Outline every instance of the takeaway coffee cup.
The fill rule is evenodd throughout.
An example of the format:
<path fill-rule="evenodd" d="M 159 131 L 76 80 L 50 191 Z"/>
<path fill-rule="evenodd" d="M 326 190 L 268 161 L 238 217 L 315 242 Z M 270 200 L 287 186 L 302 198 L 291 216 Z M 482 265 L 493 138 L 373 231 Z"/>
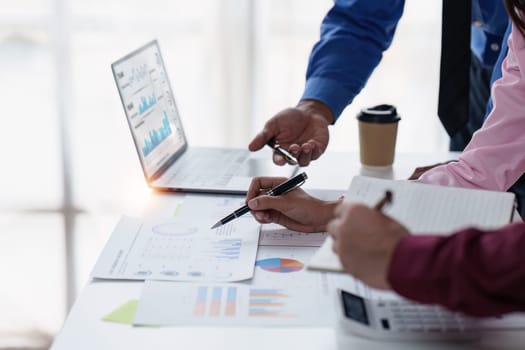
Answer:
<path fill-rule="evenodd" d="M 361 164 L 369 166 L 388 166 L 392 165 L 394 158 L 398 123 L 401 118 L 398 115 L 395 107 L 391 105 L 383 104 L 362 110 L 357 116 L 359 128 L 360 154 Z"/>

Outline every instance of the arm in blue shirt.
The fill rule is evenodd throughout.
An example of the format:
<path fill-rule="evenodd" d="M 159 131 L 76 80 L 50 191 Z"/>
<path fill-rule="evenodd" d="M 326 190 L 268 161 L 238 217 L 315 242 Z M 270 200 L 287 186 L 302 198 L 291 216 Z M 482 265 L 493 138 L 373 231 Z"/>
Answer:
<path fill-rule="evenodd" d="M 301 100 L 312 99 L 321 101 L 330 108 L 336 120 L 344 109 L 362 89 L 374 69 L 380 61 L 383 53 L 390 45 L 399 19 L 403 13 L 404 0 L 335 0 L 334 5 L 323 20 L 321 27 L 321 37 L 312 50 L 308 65 L 306 86 Z"/>

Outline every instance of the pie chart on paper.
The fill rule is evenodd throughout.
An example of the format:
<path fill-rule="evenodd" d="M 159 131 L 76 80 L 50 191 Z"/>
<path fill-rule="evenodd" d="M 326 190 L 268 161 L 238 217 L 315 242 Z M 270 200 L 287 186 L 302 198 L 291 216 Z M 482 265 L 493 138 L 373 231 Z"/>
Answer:
<path fill-rule="evenodd" d="M 258 266 L 264 270 L 270 272 L 285 273 L 296 272 L 301 270 L 304 268 L 304 264 L 299 261 L 294 259 L 280 258 L 268 258 L 266 259 L 258 260 L 255 265 Z"/>

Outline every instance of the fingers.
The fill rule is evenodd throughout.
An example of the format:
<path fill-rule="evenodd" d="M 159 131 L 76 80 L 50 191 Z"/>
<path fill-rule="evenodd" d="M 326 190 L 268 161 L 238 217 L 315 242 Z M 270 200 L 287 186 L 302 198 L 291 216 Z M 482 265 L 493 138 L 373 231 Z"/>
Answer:
<path fill-rule="evenodd" d="M 417 180 L 422 175 L 426 172 L 436 167 L 447 164 L 451 162 L 455 162 L 458 160 L 449 160 L 449 161 L 438 163 L 431 165 L 427 166 L 417 167 L 407 180 Z"/>
<path fill-rule="evenodd" d="M 339 255 L 339 246 L 338 242 L 334 240 L 332 244 L 332 248 L 333 252 L 337 255 Z"/>
<path fill-rule="evenodd" d="M 327 232 L 334 240 L 334 242 L 337 238 L 337 235 L 338 219 L 332 219 L 327 225 Z"/>
<path fill-rule="evenodd" d="M 298 155 L 297 159 L 300 166 L 308 166 L 311 160 L 311 155 L 310 151 L 306 151 L 308 152 L 302 152 Z"/>
<path fill-rule="evenodd" d="M 282 166 L 286 164 L 288 164 L 287 163 L 286 159 L 279 154 L 275 152 L 273 154 L 273 162 L 277 165 Z"/>
<path fill-rule="evenodd" d="M 346 210 L 346 208 L 348 205 L 344 203 L 341 203 L 337 205 L 334 211 L 334 217 L 336 218 L 340 218 Z"/>
<path fill-rule="evenodd" d="M 261 194 L 261 191 L 264 192 L 278 185 L 287 180 L 287 178 L 283 177 L 254 177 L 251 182 L 246 196 L 246 202 L 247 202 Z"/>
<path fill-rule="evenodd" d="M 252 199 L 247 203 L 250 209 L 258 211 L 265 210 L 271 210 L 282 211 L 286 209 L 289 205 L 289 201 L 281 196 L 261 196 Z"/>
<path fill-rule="evenodd" d="M 318 232 L 313 230 L 311 226 L 305 225 L 290 218 L 277 211 L 273 210 L 268 210 L 266 211 L 258 211 L 254 212 L 254 216 L 256 220 L 260 223 L 264 224 L 275 223 L 283 226 L 291 230 L 301 232 Z"/>
<path fill-rule="evenodd" d="M 290 145 L 288 151 L 294 155 L 297 159 L 301 166 L 307 166 L 311 161 L 319 158 L 322 154 L 324 150 L 314 140 L 310 140 L 302 145 L 294 144 Z"/>
<path fill-rule="evenodd" d="M 272 215 L 270 212 L 258 211 L 253 214 L 256 220 L 260 223 L 265 224 L 273 222 L 272 219 Z"/>
<path fill-rule="evenodd" d="M 267 142 L 268 142 L 276 136 L 278 132 L 276 120 L 275 118 L 270 118 L 265 125 L 262 131 L 255 136 L 249 144 L 248 147 L 250 151 L 255 151 L 259 150 L 265 146 Z"/>
<path fill-rule="evenodd" d="M 272 138 L 266 130 L 263 130 L 255 136 L 249 144 L 248 147 L 249 151 L 257 151 L 264 147 L 268 141 Z"/>
<path fill-rule="evenodd" d="M 290 145 L 289 149 L 288 149 L 290 153 L 292 153 L 296 158 L 300 166 L 308 166 L 312 159 L 312 152 L 315 148 L 315 143 L 314 143 L 310 141 L 308 142 L 301 144 L 303 145 L 294 144 Z"/>
<path fill-rule="evenodd" d="M 340 235 L 345 229 L 345 223 L 348 223 L 347 216 L 349 211 L 354 207 L 359 206 L 357 205 L 349 204 L 345 203 L 341 203 L 337 205 L 334 211 L 334 217 L 327 225 L 327 231 L 334 240 L 334 242 L 338 240 Z"/>
<path fill-rule="evenodd" d="M 312 140 L 312 145 L 313 145 L 311 153 L 312 159 L 313 160 L 315 160 L 319 158 L 324 152 L 326 146 L 325 144 L 325 147 L 321 147 L 319 144 Z"/>
<path fill-rule="evenodd" d="M 408 179 L 409 180 L 416 180 L 425 172 L 430 168 L 428 167 L 417 167 L 414 171 L 410 176 Z"/>

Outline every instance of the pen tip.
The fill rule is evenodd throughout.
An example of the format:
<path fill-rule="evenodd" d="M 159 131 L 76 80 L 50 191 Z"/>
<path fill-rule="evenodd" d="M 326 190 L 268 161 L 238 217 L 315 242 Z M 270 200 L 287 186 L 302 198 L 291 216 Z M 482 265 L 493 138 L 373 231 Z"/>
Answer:
<path fill-rule="evenodd" d="M 214 229 L 220 226 L 221 224 L 220 220 L 219 222 L 215 223 L 211 228 L 212 229 Z"/>

